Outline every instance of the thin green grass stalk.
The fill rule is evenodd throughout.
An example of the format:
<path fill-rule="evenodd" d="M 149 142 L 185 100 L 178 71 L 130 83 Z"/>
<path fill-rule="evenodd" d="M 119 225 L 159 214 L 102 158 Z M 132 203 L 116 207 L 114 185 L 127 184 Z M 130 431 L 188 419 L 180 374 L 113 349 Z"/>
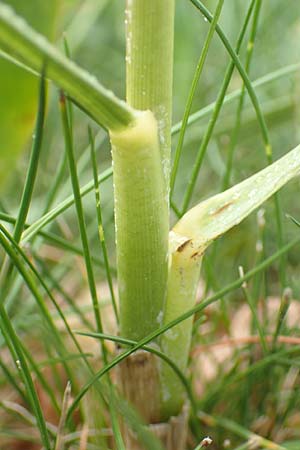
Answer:
<path fill-rule="evenodd" d="M 280 306 L 277 317 L 275 330 L 274 332 L 272 345 L 273 351 L 276 346 L 278 338 L 282 329 L 286 315 L 288 311 L 292 297 L 292 290 L 289 288 L 285 288 L 282 295 L 281 300 Z"/>
<path fill-rule="evenodd" d="M 51 283 L 51 287 L 55 289 L 64 299 L 74 313 L 79 317 L 81 321 L 88 329 L 92 330 L 93 326 L 92 325 L 85 315 L 76 304 L 76 303 L 71 297 L 63 288 L 61 284 L 55 278 L 50 270 L 48 270 L 42 258 L 37 256 L 39 255 L 33 254 L 34 259 L 38 264 L 41 268 L 41 279 L 47 277 Z"/>
<path fill-rule="evenodd" d="M 258 332 L 260 339 L 260 340 L 264 355 L 267 355 L 269 351 L 265 337 L 263 326 L 261 325 L 257 314 L 256 307 L 254 300 L 251 295 L 248 289 L 247 283 L 245 281 L 242 285 L 242 289 L 244 293 L 247 302 L 251 311 L 252 316 L 254 324 Z M 242 266 L 240 266 L 239 269 L 240 276 L 243 276 L 244 272 Z"/>
<path fill-rule="evenodd" d="M 223 0 L 219 0 L 211 23 L 204 43 L 196 69 L 194 75 L 185 108 L 183 116 L 182 123 L 180 131 L 173 164 L 171 175 L 170 184 L 171 196 L 173 191 L 177 174 L 180 156 L 181 156 L 185 134 L 187 128 L 188 118 L 189 118 L 193 100 L 200 77 L 202 73 L 208 52 L 213 36 L 215 32 L 215 28 L 221 13 L 224 1 Z"/>
<path fill-rule="evenodd" d="M 230 56 L 234 62 L 237 69 L 245 85 L 252 103 L 257 115 L 257 120 L 260 127 L 263 140 L 265 147 L 265 152 L 268 157 L 272 154 L 272 149 L 269 138 L 268 131 L 260 106 L 259 102 L 254 89 L 250 80 L 238 56 L 230 44 L 224 33 L 219 25 L 216 26 L 216 31 L 228 52 Z M 213 18 L 209 11 L 207 10 L 200 0 L 190 0 L 200 11 L 207 19 L 210 23 L 213 19 Z"/>
<path fill-rule="evenodd" d="M 105 238 L 104 230 L 102 220 L 101 206 L 100 193 L 98 179 L 98 175 L 96 158 L 95 147 L 95 143 L 90 126 L 88 130 L 91 152 L 91 158 L 93 171 L 94 185 L 95 196 L 97 216 L 98 228 L 98 232 L 103 255 L 105 267 L 106 275 L 109 287 L 113 308 L 115 316 L 117 323 L 119 323 L 119 318 L 116 300 L 114 293 L 113 283 L 112 278 L 106 245 Z"/>
<path fill-rule="evenodd" d="M 63 450 L 64 448 L 64 430 L 65 424 L 68 405 L 70 401 L 71 391 L 71 386 L 70 382 L 68 382 L 64 392 L 63 400 L 62 403 L 61 414 L 58 427 L 55 444 L 54 450 Z"/>
<path fill-rule="evenodd" d="M 136 112 L 124 102 L 120 100 L 110 91 L 106 89 L 91 75 L 66 58 L 40 34 L 36 32 L 8 6 L 4 4 L 0 4 L 0 43 L 3 49 L 35 70 L 40 72 L 42 67 L 46 65 L 47 76 L 56 83 L 69 94 L 71 98 L 79 104 L 92 117 L 99 123 L 106 128 L 112 130 L 119 130 L 124 127 L 131 125 L 135 120 Z"/>
<path fill-rule="evenodd" d="M 206 298 L 199 304 L 195 306 L 167 324 L 163 325 L 157 330 L 151 333 L 140 341 L 130 349 L 116 357 L 107 365 L 102 369 L 96 373 L 94 377 L 90 379 L 77 395 L 69 409 L 68 414 L 68 420 L 70 418 L 82 398 L 93 384 L 106 373 L 118 364 L 124 359 L 145 345 L 154 340 L 173 327 L 197 313 L 202 312 L 208 306 L 234 290 L 240 288 L 243 282 L 247 281 L 257 274 L 268 267 L 285 253 L 292 249 L 295 245 L 300 243 L 300 237 L 297 237 L 244 275 L 244 277 L 237 279 L 210 297 Z M 263 359 L 265 364 L 276 361 L 277 355 L 273 354 Z M 300 350 L 299 349 L 292 349 L 292 353 Z"/>
<path fill-rule="evenodd" d="M 14 402 L 4 400 L 1 404 L 2 409 L 19 419 L 21 418 L 26 424 L 26 425 L 34 426 L 36 430 L 36 419 L 34 415 L 27 409 L 19 404 Z M 56 427 L 50 423 L 46 422 L 47 429 L 50 437 L 54 438 L 56 431 Z"/>
<path fill-rule="evenodd" d="M 93 0 L 86 0 L 81 3 L 66 30 L 64 34 L 68 37 L 68 41 L 71 43 L 73 55 L 78 49 L 81 45 L 93 26 L 97 21 L 101 13 L 106 6 L 109 0 L 100 0 L 96 2 Z"/>
<path fill-rule="evenodd" d="M 231 135 L 230 144 L 228 151 L 226 170 L 222 183 L 222 191 L 228 188 L 230 184 L 230 181 L 234 151 L 237 144 L 238 136 L 241 124 L 242 112 L 244 104 L 246 90 L 245 88 L 245 84 L 243 84 L 237 108 L 236 115 L 236 123 Z M 249 39 L 247 47 L 245 63 L 245 69 L 246 73 L 249 73 L 250 66 L 253 54 L 254 49 L 254 45 L 257 32 L 258 23 L 259 15 L 261 8 L 261 0 L 257 0 L 255 4 L 255 8 L 253 16 L 253 20 Z"/>
<path fill-rule="evenodd" d="M 41 407 L 27 363 L 21 347 L 19 339 L 13 328 L 9 318 L 2 303 L 0 303 L 0 327 L 9 349 L 10 349 L 11 355 L 19 371 L 27 392 L 28 399 L 36 418 L 37 424 L 43 445 L 46 450 L 52 450 L 46 424 Z"/>
<path fill-rule="evenodd" d="M 78 221 L 84 256 L 89 288 L 92 302 L 97 332 L 103 332 L 103 328 L 96 287 L 92 262 L 90 255 L 90 252 L 81 198 L 80 195 L 80 190 L 74 155 L 72 134 L 69 125 L 69 119 L 67 114 L 66 101 L 63 93 L 61 93 L 60 100 L 60 105 L 63 129 L 64 134 L 66 151 L 68 158 L 70 173 L 74 195 Z M 113 402 L 108 405 L 109 407 L 114 434 L 116 441 L 118 450 L 124 450 L 124 446 Z M 104 364 L 108 363 L 107 352 L 103 341 L 101 341 L 101 350 Z M 110 388 L 112 388 L 110 379 L 108 375 L 108 380 Z"/>
<path fill-rule="evenodd" d="M 73 107 L 72 102 L 68 101 L 67 103 L 66 101 L 66 108 L 67 106 L 69 124 L 71 136 L 73 137 L 73 115 L 74 117 L 73 111 Z M 71 59 L 71 54 L 66 35 L 64 33 L 63 38 L 64 52 L 68 59 Z"/>
<path fill-rule="evenodd" d="M 241 123 L 242 112 L 244 104 L 245 94 L 246 92 L 245 85 L 244 82 L 241 91 L 237 108 L 236 117 L 236 121 L 235 126 L 231 134 L 230 144 L 228 152 L 225 174 L 221 183 L 221 192 L 229 187 L 233 160 L 234 151 L 237 141 Z M 261 4 L 261 0 L 255 0 L 252 4 L 253 8 L 255 6 L 250 34 L 250 36 L 247 47 L 245 66 L 245 70 L 248 75 L 254 48 L 255 37 L 257 30 L 258 21 Z M 212 259 L 213 265 L 217 254 L 218 241 L 214 245 Z M 236 51 L 237 55 L 240 52 L 237 45 Z"/>
<path fill-rule="evenodd" d="M 255 254 L 254 261 L 253 265 L 256 265 L 266 257 L 266 229 L 265 210 L 260 208 L 257 213 L 257 232 L 258 234 L 256 242 Z M 255 277 L 252 283 L 251 295 L 255 299 L 259 299 L 261 290 L 264 299 L 268 298 L 268 284 L 266 278 L 267 278 L 266 274 L 262 273 Z M 266 306 L 264 301 L 263 306 L 263 313 L 264 321 L 266 318 Z"/>
<path fill-rule="evenodd" d="M 58 413 L 60 412 L 60 408 L 57 401 L 55 394 L 52 387 L 49 384 L 44 376 L 41 372 L 38 366 L 35 362 L 30 352 L 26 349 L 24 345 L 20 342 L 21 347 L 22 345 L 22 350 L 31 368 L 31 371 L 36 374 L 36 379 L 38 380 L 40 384 L 43 388 L 45 393 L 47 394 L 52 405 L 55 411 Z"/>
<path fill-rule="evenodd" d="M 83 252 L 81 248 L 75 245 L 70 243 L 65 239 L 58 235 L 50 232 L 38 231 L 36 234 L 42 237 L 47 241 L 53 245 L 57 247 L 80 256 L 83 256 Z M 16 222 L 16 218 L 8 214 L 0 212 L 0 220 L 1 220 L 7 223 L 13 224 Z M 105 267 L 104 262 L 99 258 L 93 255 L 91 257 L 94 264 L 99 265 L 102 267 Z M 31 226 L 27 222 L 25 225 L 25 229 L 27 229 Z M 116 271 L 115 267 L 110 269 L 115 272 Z"/>
<path fill-rule="evenodd" d="M 50 211 L 32 224 L 25 231 L 22 238 L 22 243 L 28 242 L 28 241 L 44 227 L 55 219 L 59 215 L 74 204 L 75 200 L 74 195 L 70 195 Z M 80 189 L 80 196 L 82 197 L 92 191 L 94 187 L 94 183 L 93 180 L 89 182 Z M 111 167 L 103 171 L 99 176 L 99 183 L 102 183 L 112 175 L 112 169 Z"/>
<path fill-rule="evenodd" d="M 193 167 L 191 176 L 183 200 L 182 213 L 186 212 L 191 199 L 199 172 L 209 143 L 211 138 L 225 98 L 226 92 L 230 82 L 235 66 L 235 61 L 233 58 L 228 65 L 221 88 L 216 101 L 215 106 L 209 121 L 206 131 L 204 135 Z M 244 22 L 237 40 L 235 52 L 237 58 L 248 26 L 252 13 L 255 2 L 253 0 L 248 9 Z"/>
<path fill-rule="evenodd" d="M 39 101 L 37 117 L 33 141 L 32 150 L 25 182 L 17 218 L 13 235 L 14 241 L 19 242 L 23 231 L 30 205 L 34 186 L 36 178 L 38 166 L 42 145 L 42 141 L 45 117 L 46 99 L 45 71 L 43 70 L 41 77 L 39 92 Z"/>
<path fill-rule="evenodd" d="M 63 180 L 64 175 L 67 163 L 66 153 L 64 152 L 61 158 L 61 160 L 56 171 L 54 179 L 49 190 L 46 195 L 45 205 L 43 210 L 42 215 L 45 215 L 49 210 L 54 201 L 57 194 L 59 190 L 59 188 Z"/>
<path fill-rule="evenodd" d="M 32 148 L 30 156 L 29 166 L 27 172 L 20 205 L 18 215 L 15 224 L 13 236 L 16 241 L 19 242 L 23 231 L 31 202 L 33 190 L 35 182 L 42 145 L 42 141 L 45 117 L 46 99 L 46 94 L 45 73 L 43 69 L 41 77 L 39 91 L 38 109 Z M 0 285 L 3 289 L 5 285 L 6 292 L 8 292 L 12 271 L 12 267 L 7 258 L 5 258 L 0 273 Z"/>
<path fill-rule="evenodd" d="M 16 376 L 8 369 L 8 365 L 3 362 L 1 358 L 0 359 L 0 367 L 5 377 L 8 382 L 20 397 L 25 404 L 27 404 L 28 400 L 26 394 L 23 389 L 18 384 L 16 380 Z"/>
<path fill-rule="evenodd" d="M 214 292 L 218 291 L 220 288 L 217 275 L 213 269 L 213 265 L 211 263 L 210 258 L 206 255 L 203 261 L 203 266 L 205 273 L 205 278 L 206 282 L 205 287 L 205 296 L 209 291 L 210 286 Z M 220 309 L 221 319 L 223 324 L 225 328 L 228 333 L 230 332 L 230 320 L 228 308 L 224 298 L 220 298 Z"/>
<path fill-rule="evenodd" d="M 80 193 L 79 182 L 76 169 L 71 132 L 69 125 L 69 120 L 67 114 L 65 95 L 61 93 L 60 100 L 60 105 L 63 129 L 66 151 L 68 159 L 70 173 L 74 195 L 76 209 L 82 244 L 84 255 L 88 281 L 93 307 L 96 326 L 98 332 L 102 332 L 103 330 L 96 288 L 96 286 L 88 241 L 81 198 Z M 104 355 L 106 351 L 102 349 Z"/>
<path fill-rule="evenodd" d="M 247 442 L 243 444 L 241 445 L 240 445 L 233 450 L 249 450 L 249 443 Z"/>

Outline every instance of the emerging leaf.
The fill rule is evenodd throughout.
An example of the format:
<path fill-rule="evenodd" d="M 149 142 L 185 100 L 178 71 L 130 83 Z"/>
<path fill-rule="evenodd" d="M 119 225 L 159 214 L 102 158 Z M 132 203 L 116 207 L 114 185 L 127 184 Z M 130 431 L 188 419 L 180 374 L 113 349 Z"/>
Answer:
<path fill-rule="evenodd" d="M 170 236 L 171 246 L 171 251 L 177 249 L 184 242 L 183 237 L 193 242 L 193 250 L 197 249 L 202 253 L 211 242 L 239 223 L 290 180 L 300 173 L 300 146 L 298 146 L 271 165 L 245 180 L 229 189 L 202 202 L 187 212 L 173 228 L 173 232 Z"/>

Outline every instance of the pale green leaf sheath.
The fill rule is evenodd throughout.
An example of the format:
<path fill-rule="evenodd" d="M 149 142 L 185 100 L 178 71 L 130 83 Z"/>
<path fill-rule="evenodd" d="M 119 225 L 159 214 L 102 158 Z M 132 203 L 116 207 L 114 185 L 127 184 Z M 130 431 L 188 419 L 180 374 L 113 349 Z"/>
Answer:
<path fill-rule="evenodd" d="M 174 227 L 169 236 L 170 246 L 170 266 L 168 290 L 164 323 L 167 323 L 186 311 L 194 305 L 196 298 L 196 290 L 199 278 L 202 255 L 211 242 L 239 223 L 266 200 L 300 172 L 300 146 L 298 146 L 271 165 L 231 188 L 202 202 L 187 212 Z M 190 346 L 192 320 L 189 319 L 174 327 L 163 335 L 161 339 L 161 348 L 172 360 L 176 360 L 180 369 L 185 371 L 187 363 L 189 344 Z M 184 399 L 182 388 L 174 375 L 165 364 L 162 364 L 162 387 L 163 413 L 166 417 L 171 410 L 174 414 L 179 410 Z"/>
<path fill-rule="evenodd" d="M 121 336 L 129 338 L 139 340 L 159 326 L 162 314 L 162 301 L 165 297 L 165 280 L 167 276 L 168 242 L 168 212 L 165 207 L 166 201 L 165 196 L 163 172 L 161 165 L 160 152 L 156 120 L 150 111 L 141 113 L 134 126 L 119 132 L 110 132 L 112 147 L 114 178 L 116 234 L 118 269 L 118 279 L 120 299 L 120 322 Z"/>

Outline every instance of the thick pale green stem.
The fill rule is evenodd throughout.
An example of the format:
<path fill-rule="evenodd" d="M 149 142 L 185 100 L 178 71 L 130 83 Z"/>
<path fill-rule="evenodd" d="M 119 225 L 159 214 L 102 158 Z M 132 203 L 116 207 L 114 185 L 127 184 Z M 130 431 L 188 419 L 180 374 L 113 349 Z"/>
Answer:
<path fill-rule="evenodd" d="M 174 5 L 174 0 L 127 0 L 126 15 L 126 62 L 127 100 L 130 105 L 139 110 L 151 110 L 157 118 L 162 162 L 164 173 L 166 193 L 169 191 L 169 183 L 171 136 L 172 91 L 173 63 Z"/>
<path fill-rule="evenodd" d="M 134 126 L 121 132 L 111 134 L 114 177 L 115 213 L 117 252 L 118 280 L 120 299 L 120 321 L 121 335 L 131 339 L 138 340 L 157 328 L 161 322 L 166 289 L 168 254 L 168 214 L 164 192 L 164 182 L 161 164 L 156 120 L 150 111 L 149 111 L 141 113 Z"/>
<path fill-rule="evenodd" d="M 126 11 L 126 52 L 127 100 L 129 105 L 139 110 L 147 111 L 138 118 L 134 127 L 111 135 L 113 151 L 118 269 L 118 275 L 120 299 L 120 315 L 121 333 L 126 337 L 138 340 L 158 327 L 161 323 L 166 294 L 168 263 L 168 193 L 170 153 L 173 40 L 174 0 L 167 0 L 163 2 L 159 0 L 127 0 Z"/>

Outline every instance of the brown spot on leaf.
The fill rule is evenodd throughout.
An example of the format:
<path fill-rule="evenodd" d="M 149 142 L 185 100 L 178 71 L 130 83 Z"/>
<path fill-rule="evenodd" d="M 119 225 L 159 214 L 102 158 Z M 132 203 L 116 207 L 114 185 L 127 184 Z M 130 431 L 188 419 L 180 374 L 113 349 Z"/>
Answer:
<path fill-rule="evenodd" d="M 235 202 L 231 201 L 230 201 L 226 203 L 210 214 L 214 216 L 219 214 L 229 207 L 231 205 Z"/>
<path fill-rule="evenodd" d="M 187 245 L 187 244 L 191 242 L 191 239 L 189 239 L 186 241 L 177 248 L 178 253 L 179 252 L 182 252 Z"/>
<path fill-rule="evenodd" d="M 201 255 L 202 257 L 203 251 L 199 251 L 199 250 L 197 251 L 191 255 L 191 259 L 200 257 Z"/>

